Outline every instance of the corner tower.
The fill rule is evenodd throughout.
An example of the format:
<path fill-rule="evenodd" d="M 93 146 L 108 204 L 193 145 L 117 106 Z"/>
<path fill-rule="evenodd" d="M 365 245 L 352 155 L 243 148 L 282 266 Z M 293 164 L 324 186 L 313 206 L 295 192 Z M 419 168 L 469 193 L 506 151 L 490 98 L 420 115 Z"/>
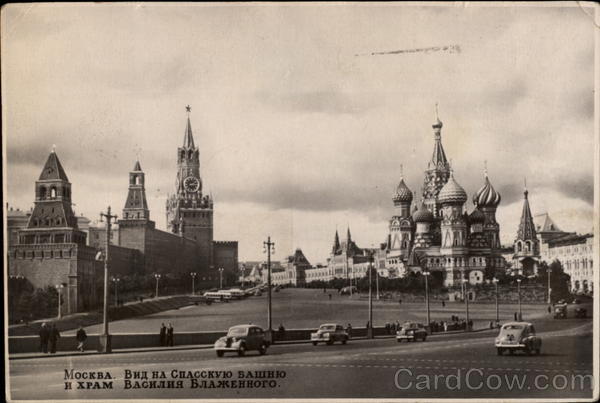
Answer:
<path fill-rule="evenodd" d="M 199 249 L 201 257 L 201 265 L 208 266 L 212 260 L 213 228 L 213 201 L 209 196 L 202 193 L 202 181 L 200 173 L 199 148 L 195 146 L 190 119 L 191 108 L 187 106 L 187 122 L 185 130 L 183 144 L 177 151 L 177 170 L 174 194 L 168 197 L 166 206 L 167 224 L 168 230 L 183 237 L 196 241 L 199 245 Z"/>
<path fill-rule="evenodd" d="M 136 161 L 134 168 L 129 174 L 129 184 L 127 200 L 123 209 L 122 217 L 126 220 L 131 220 L 135 219 L 140 220 L 149 220 L 149 211 L 146 198 L 145 189 L 145 175 L 141 168 L 139 161 Z"/>

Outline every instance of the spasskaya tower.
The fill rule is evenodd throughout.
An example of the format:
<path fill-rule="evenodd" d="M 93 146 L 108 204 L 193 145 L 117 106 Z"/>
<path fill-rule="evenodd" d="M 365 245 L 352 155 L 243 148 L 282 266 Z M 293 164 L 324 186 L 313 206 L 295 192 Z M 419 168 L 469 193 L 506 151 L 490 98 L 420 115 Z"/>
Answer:
<path fill-rule="evenodd" d="M 175 194 L 169 196 L 166 204 L 167 226 L 169 231 L 183 237 L 196 241 L 199 245 L 201 264 L 208 266 L 212 260 L 213 230 L 213 202 L 211 196 L 202 194 L 202 180 L 200 174 L 199 148 L 194 144 L 190 119 L 191 106 L 186 106 L 187 115 L 187 123 L 184 136 L 183 146 L 177 149 L 177 173 L 175 187 Z"/>

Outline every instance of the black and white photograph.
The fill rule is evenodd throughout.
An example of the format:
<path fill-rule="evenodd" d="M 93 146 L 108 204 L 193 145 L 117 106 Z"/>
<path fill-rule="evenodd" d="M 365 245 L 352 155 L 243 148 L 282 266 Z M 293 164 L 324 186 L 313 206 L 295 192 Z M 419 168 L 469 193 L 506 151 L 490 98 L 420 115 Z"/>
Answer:
<path fill-rule="evenodd" d="M 600 10 L 596 2 L 264 2 L 10 3 L 1 8 L 0 34 L 4 269 L 4 392 L 6 401 L 286 401 L 540 401 L 590 402 L 599 400 L 599 303 L 595 295 L 599 283 L 600 165 Z"/>

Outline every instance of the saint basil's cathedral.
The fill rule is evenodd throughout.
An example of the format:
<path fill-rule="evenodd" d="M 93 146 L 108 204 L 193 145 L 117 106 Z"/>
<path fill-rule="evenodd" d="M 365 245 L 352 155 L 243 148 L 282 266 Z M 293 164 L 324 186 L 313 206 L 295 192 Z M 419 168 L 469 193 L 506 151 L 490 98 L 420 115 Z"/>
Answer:
<path fill-rule="evenodd" d="M 505 270 L 506 260 L 502 257 L 499 232 L 500 228 L 496 220 L 496 210 L 501 201 L 501 195 L 492 186 L 486 170 L 481 188 L 471 197 L 475 208 L 468 214 L 465 204 L 468 199 L 468 195 L 455 178 L 442 145 L 441 135 L 442 123 L 438 118 L 433 126 L 434 134 L 434 151 L 425 173 L 421 200 L 417 207 L 416 197 L 406 184 L 402 176 L 393 197 L 395 211 L 389 223 L 389 234 L 381 252 L 385 254 L 385 266 L 391 276 L 403 276 L 409 271 L 428 271 L 442 280 L 445 286 L 457 286 L 466 278 L 471 284 L 481 283 L 486 279 L 491 278 L 497 270 Z M 415 207 L 410 211 L 414 202 Z"/>

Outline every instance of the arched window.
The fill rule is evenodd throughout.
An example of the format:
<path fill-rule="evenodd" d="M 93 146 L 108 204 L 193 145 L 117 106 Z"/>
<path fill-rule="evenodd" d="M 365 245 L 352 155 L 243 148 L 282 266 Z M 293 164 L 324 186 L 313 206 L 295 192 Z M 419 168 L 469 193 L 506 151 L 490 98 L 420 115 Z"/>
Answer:
<path fill-rule="evenodd" d="M 51 187 L 50 192 L 50 197 L 52 198 L 56 198 L 56 193 L 57 195 L 56 189 L 55 187 Z"/>
<path fill-rule="evenodd" d="M 141 183 L 141 177 L 139 175 L 135 175 L 134 180 L 136 185 L 140 185 Z"/>
<path fill-rule="evenodd" d="M 520 252 L 522 251 L 522 245 L 520 241 L 518 242 L 517 243 L 517 251 Z"/>
<path fill-rule="evenodd" d="M 39 196 L 42 200 L 43 199 L 46 197 L 46 187 L 42 186 L 43 187 L 40 187 L 39 192 Z"/>

